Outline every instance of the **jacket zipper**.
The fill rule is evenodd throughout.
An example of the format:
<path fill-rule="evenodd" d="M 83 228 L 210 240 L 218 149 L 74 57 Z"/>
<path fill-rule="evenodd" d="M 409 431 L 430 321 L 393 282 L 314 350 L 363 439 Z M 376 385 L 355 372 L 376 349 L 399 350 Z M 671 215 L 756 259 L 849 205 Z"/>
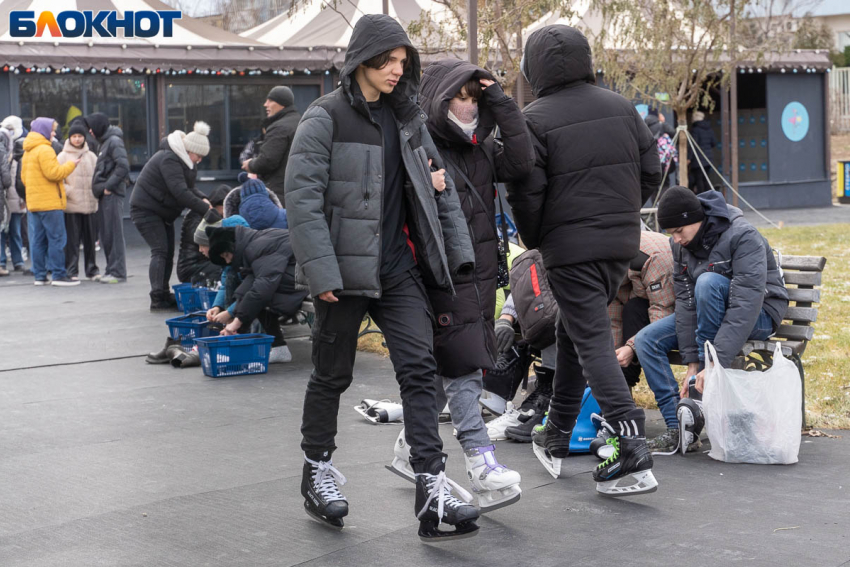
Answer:
<path fill-rule="evenodd" d="M 382 263 L 382 239 L 384 239 L 382 222 L 383 206 L 385 187 L 384 183 L 385 173 L 382 162 L 380 179 L 382 184 L 381 191 L 381 197 L 379 203 L 378 228 L 378 288 L 377 297 L 381 297 L 382 293 L 382 287 L 380 274 Z M 385 147 L 382 128 L 380 124 L 375 121 L 371 116 L 370 110 L 370 121 L 378 128 L 381 140 L 382 158 L 385 153 Z M 367 149 L 367 160 L 369 153 Z"/>
<path fill-rule="evenodd" d="M 369 201 L 370 195 L 368 186 L 370 170 L 371 154 L 370 150 L 367 149 L 366 162 L 366 167 L 364 172 L 363 181 L 363 192 L 365 210 L 369 208 Z"/>

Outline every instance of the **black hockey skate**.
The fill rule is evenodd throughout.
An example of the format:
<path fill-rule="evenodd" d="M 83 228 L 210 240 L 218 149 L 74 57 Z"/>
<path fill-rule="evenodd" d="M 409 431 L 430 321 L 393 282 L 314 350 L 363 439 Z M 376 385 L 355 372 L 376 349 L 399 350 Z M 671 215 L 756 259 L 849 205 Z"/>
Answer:
<path fill-rule="evenodd" d="M 597 490 L 601 495 L 616 497 L 656 492 L 658 484 L 651 470 L 653 465 L 652 455 L 647 447 L 645 437 L 617 435 L 608 439 L 607 444 L 612 445 L 614 449 L 612 455 L 598 466 L 593 473 L 593 477 L 597 484 Z M 633 484 L 621 485 L 623 480 L 632 480 Z"/>
<path fill-rule="evenodd" d="M 562 459 L 568 457 L 572 430 L 562 430 L 547 418 L 545 424 L 536 427 L 532 437 L 534 454 L 549 473 L 555 479 L 560 478 Z"/>
<path fill-rule="evenodd" d="M 702 409 L 702 394 L 695 387 L 696 378 L 692 377 L 689 381 L 688 388 L 688 397 L 681 399 L 677 406 L 677 419 L 679 423 L 679 444 L 678 449 L 684 456 L 688 450 L 696 450 L 701 446 L 700 435 L 705 424 L 704 415 Z"/>
<path fill-rule="evenodd" d="M 337 484 L 344 485 L 346 481 L 345 477 L 331 464 L 330 456 L 326 453 L 327 460 L 321 460 L 315 461 L 305 457 L 302 477 L 301 492 L 305 500 L 304 506 L 307 513 L 316 520 L 335 529 L 342 529 L 344 525 L 343 519 L 348 513 L 348 504 L 345 498 L 340 492 Z"/>
<path fill-rule="evenodd" d="M 422 541 L 428 543 L 439 543 L 451 540 L 476 536 L 479 528 L 475 521 L 479 516 L 479 511 L 473 506 L 467 503 L 472 500 L 473 496 L 445 475 L 445 455 L 441 453 L 429 458 L 423 466 L 423 472 L 416 474 L 416 487 L 415 512 L 420 523 L 418 534 Z M 456 527 L 453 531 L 438 529 L 440 524 L 447 524 Z M 463 501 L 452 495 L 452 490 L 456 491 Z"/>

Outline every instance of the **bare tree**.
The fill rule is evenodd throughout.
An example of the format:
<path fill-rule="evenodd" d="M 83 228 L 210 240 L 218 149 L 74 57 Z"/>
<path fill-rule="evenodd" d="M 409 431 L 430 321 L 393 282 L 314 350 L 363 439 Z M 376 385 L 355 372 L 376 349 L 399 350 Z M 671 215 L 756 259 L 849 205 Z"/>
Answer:
<path fill-rule="evenodd" d="M 479 65 L 488 70 L 499 79 L 507 92 L 512 92 L 520 72 L 520 64 L 523 52 L 522 31 L 529 25 L 552 13 L 564 17 L 571 16 L 571 0 L 478 0 L 478 27 Z M 432 10 L 423 11 L 419 19 L 408 24 L 408 32 L 411 38 L 421 49 L 423 53 L 446 53 L 462 58 L 466 49 L 468 33 L 467 0 L 433 0 L 443 9 L 438 13 Z"/>
<path fill-rule="evenodd" d="M 733 5 L 738 17 L 743 15 L 748 5 L 746 0 L 731 5 L 730 0 L 594 0 L 593 7 L 601 15 L 602 23 L 598 30 L 586 30 L 594 45 L 594 57 L 597 67 L 603 71 L 606 83 L 626 96 L 634 97 L 656 105 L 669 105 L 677 115 L 679 128 L 687 129 L 687 111 L 699 107 L 712 111 L 715 104 L 709 92 L 729 78 L 733 63 L 730 52 L 737 58 L 759 58 L 758 54 L 741 52 L 742 47 L 730 42 L 729 28 Z M 679 135 L 679 154 L 683 164 L 687 151 L 687 136 Z M 687 185 L 687 167 L 680 166 L 680 183 Z"/>

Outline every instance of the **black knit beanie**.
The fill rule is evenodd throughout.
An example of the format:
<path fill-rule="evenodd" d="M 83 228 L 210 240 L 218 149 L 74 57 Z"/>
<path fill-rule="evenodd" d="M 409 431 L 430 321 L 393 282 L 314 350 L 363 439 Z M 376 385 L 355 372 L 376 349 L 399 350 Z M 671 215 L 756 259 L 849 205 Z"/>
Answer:
<path fill-rule="evenodd" d="M 76 121 L 71 124 L 68 133 L 68 139 L 73 135 L 78 134 L 86 137 L 89 133 L 82 121 Z"/>
<path fill-rule="evenodd" d="M 268 93 L 267 98 L 285 107 L 289 107 L 295 105 L 294 93 L 289 87 L 283 86 L 276 86 Z"/>
<path fill-rule="evenodd" d="M 211 192 L 208 199 L 213 207 L 219 206 L 224 204 L 225 199 L 231 190 L 231 187 L 225 184 L 221 184 L 215 189 Z"/>
<path fill-rule="evenodd" d="M 661 229 L 670 229 L 697 223 L 703 220 L 705 216 L 701 201 L 690 189 L 682 186 L 674 186 L 665 192 L 658 205 L 658 222 Z"/>

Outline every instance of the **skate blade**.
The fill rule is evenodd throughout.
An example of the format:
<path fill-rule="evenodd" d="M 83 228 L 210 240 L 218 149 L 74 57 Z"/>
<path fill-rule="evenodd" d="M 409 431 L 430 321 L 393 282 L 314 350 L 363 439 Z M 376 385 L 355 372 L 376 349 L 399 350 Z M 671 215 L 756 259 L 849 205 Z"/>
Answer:
<path fill-rule="evenodd" d="M 458 525 L 455 531 L 441 531 L 436 528 L 429 530 L 424 533 L 421 529 L 418 534 L 420 539 L 423 543 L 434 544 L 440 544 L 457 540 L 471 538 L 477 536 L 480 528 L 471 520 L 471 524 L 466 526 Z"/>
<path fill-rule="evenodd" d="M 491 512 L 518 502 L 521 498 L 521 490 L 519 486 L 515 485 L 516 491 L 510 490 L 515 487 L 509 487 L 502 490 L 508 490 L 511 492 L 501 500 L 496 502 L 488 501 L 479 495 L 479 501 L 480 513 L 482 514 Z"/>
<path fill-rule="evenodd" d="M 415 484 L 415 476 L 401 465 L 396 466 L 399 459 L 395 458 L 391 465 L 385 465 L 385 468 L 391 472 L 412 483 Z"/>
<path fill-rule="evenodd" d="M 344 527 L 344 522 L 342 518 L 337 518 L 331 519 L 325 518 L 315 512 L 307 506 L 305 504 L 305 510 L 308 515 L 316 521 L 326 527 L 337 531 L 341 531 Z"/>
<path fill-rule="evenodd" d="M 651 470 L 648 470 L 628 475 L 615 480 L 597 483 L 597 490 L 601 495 L 609 497 L 623 497 L 644 494 L 648 494 L 657 491 L 658 484 Z M 633 479 L 636 483 L 626 486 L 618 486 L 618 482 Z"/>
<path fill-rule="evenodd" d="M 560 478 L 562 459 L 553 458 L 549 456 L 544 447 L 540 447 L 536 443 L 532 443 L 533 452 L 544 467 L 551 476 L 556 479 Z"/>

